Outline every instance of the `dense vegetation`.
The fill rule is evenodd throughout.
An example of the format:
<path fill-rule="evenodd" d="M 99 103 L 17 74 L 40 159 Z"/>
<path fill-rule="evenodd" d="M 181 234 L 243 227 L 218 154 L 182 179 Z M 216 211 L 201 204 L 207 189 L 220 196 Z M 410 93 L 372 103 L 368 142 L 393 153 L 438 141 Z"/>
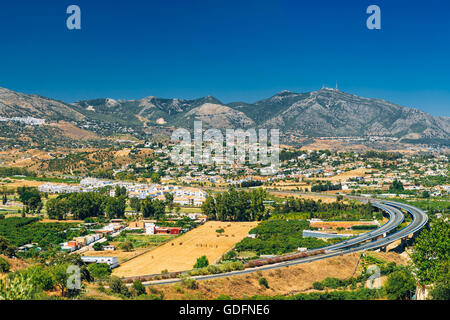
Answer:
<path fill-rule="evenodd" d="M 302 199 L 304 198 L 295 199 L 292 197 L 282 204 L 275 204 L 274 207 L 272 218 L 277 219 L 289 218 L 304 219 L 308 219 L 317 218 L 327 220 L 331 219 L 334 220 L 359 220 L 361 219 L 372 220 L 374 215 L 374 209 L 370 203 L 365 204 L 361 204 L 354 202 L 347 203 L 340 201 L 329 203 L 324 203 L 320 201 L 316 201 L 309 199 Z"/>
<path fill-rule="evenodd" d="M 70 240 L 74 237 L 81 235 L 83 231 L 79 229 L 75 229 L 76 224 L 72 223 L 40 223 L 37 218 L 18 218 L 17 217 L 0 220 L 0 236 L 6 238 L 12 246 L 20 246 L 32 243 L 37 243 L 42 249 L 46 249 L 63 242 Z"/>
<path fill-rule="evenodd" d="M 289 221 L 279 220 L 264 221 L 248 233 L 255 234 L 257 238 L 245 238 L 235 245 L 235 250 L 239 252 L 246 251 L 253 251 L 260 255 L 269 254 L 274 254 L 278 255 L 295 251 L 300 247 L 313 248 L 321 247 L 327 245 L 327 243 L 318 239 L 309 237 L 305 238 L 302 235 L 303 230 L 309 229 L 310 225 L 307 221 L 299 221 L 293 220 Z"/>
<path fill-rule="evenodd" d="M 231 221 L 260 221 L 268 216 L 265 209 L 264 202 L 266 195 L 265 191 L 262 189 L 256 189 L 249 192 L 245 191 L 236 191 L 235 189 L 231 189 L 227 192 L 219 193 L 214 196 L 208 196 L 202 206 L 202 211 L 210 220 Z"/>

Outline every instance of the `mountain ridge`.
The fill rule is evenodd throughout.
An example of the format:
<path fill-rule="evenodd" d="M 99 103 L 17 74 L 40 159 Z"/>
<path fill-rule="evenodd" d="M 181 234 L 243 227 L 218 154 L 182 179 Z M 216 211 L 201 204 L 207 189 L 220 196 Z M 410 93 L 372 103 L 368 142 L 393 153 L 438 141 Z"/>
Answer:
<path fill-rule="evenodd" d="M 16 117 L 31 117 L 41 118 L 51 121 L 70 121 L 86 128 L 108 127 L 111 133 L 117 126 L 131 128 L 131 132 L 157 126 L 192 128 L 193 120 L 203 120 L 205 128 L 214 127 L 219 129 L 234 128 L 277 128 L 283 131 L 295 131 L 308 137 L 353 136 L 383 136 L 404 139 L 437 138 L 446 140 L 450 139 L 450 118 L 434 116 L 418 109 L 408 108 L 385 100 L 361 97 L 335 89 L 325 88 L 316 91 L 301 93 L 284 90 L 268 98 L 251 103 L 241 102 L 224 103 L 212 96 L 203 97 L 196 99 L 175 99 L 150 96 L 141 99 L 131 100 L 104 98 L 77 101 L 71 104 L 37 95 L 28 95 L 0 88 L 0 116 L 7 118 Z"/>

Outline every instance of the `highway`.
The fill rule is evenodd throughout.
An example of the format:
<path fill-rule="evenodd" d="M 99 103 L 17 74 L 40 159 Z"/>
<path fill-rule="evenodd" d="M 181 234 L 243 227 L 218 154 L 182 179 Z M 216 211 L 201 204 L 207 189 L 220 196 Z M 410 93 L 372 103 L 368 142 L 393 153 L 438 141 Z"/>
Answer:
<path fill-rule="evenodd" d="M 379 228 L 351 239 L 332 245 L 318 249 L 308 250 L 308 252 L 313 252 L 322 249 L 326 250 L 324 254 L 316 255 L 279 263 L 272 264 L 225 273 L 191 277 L 197 280 L 204 280 L 220 278 L 274 269 L 316 261 L 351 253 L 382 248 L 394 242 L 402 239 L 422 229 L 428 223 L 428 217 L 425 212 L 415 207 L 401 203 L 389 201 L 381 203 L 377 199 L 373 206 L 385 211 L 389 216 L 389 221 Z M 182 281 L 178 277 L 171 279 L 144 282 L 144 286 L 170 284 Z M 413 219 L 411 223 L 401 230 L 397 230 L 399 226 L 404 220 L 403 210 L 412 215 Z"/>

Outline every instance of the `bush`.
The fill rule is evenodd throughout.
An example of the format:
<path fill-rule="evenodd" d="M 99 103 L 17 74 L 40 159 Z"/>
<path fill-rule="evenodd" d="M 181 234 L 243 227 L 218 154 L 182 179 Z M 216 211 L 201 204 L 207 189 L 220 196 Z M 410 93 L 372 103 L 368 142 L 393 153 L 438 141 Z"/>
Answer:
<path fill-rule="evenodd" d="M 266 278 L 260 278 L 259 281 L 259 285 L 260 285 L 266 288 L 269 288 L 268 282 Z"/>
<path fill-rule="evenodd" d="M 182 283 L 186 288 L 191 289 L 193 290 L 198 289 L 198 285 L 195 279 L 189 278 L 187 277 L 182 279 Z"/>
<path fill-rule="evenodd" d="M 96 242 L 93 246 L 93 249 L 96 251 L 102 251 L 103 249 L 104 244 L 102 243 L 97 242 L 97 244 Z"/>
<path fill-rule="evenodd" d="M 98 280 L 105 279 L 112 273 L 108 264 L 100 263 L 95 263 L 93 264 L 89 264 L 88 268 L 89 272 L 94 279 Z"/>
<path fill-rule="evenodd" d="M 128 241 L 125 242 L 121 244 L 120 243 L 120 248 L 126 252 L 128 252 L 132 251 L 134 247 L 133 246 L 132 242 Z"/>
<path fill-rule="evenodd" d="M 320 282 L 314 282 L 313 284 L 313 288 L 317 290 L 322 290 L 324 289 L 324 285 Z"/>
<path fill-rule="evenodd" d="M 328 277 L 322 281 L 323 286 L 326 287 L 333 289 L 336 289 L 345 285 L 345 282 L 340 280 L 341 279 L 336 278 L 332 278 Z"/>
<path fill-rule="evenodd" d="M 198 258 L 197 261 L 194 266 L 195 269 L 199 268 L 203 268 L 208 266 L 209 264 L 209 262 L 206 256 L 201 256 L 203 257 Z"/>
<path fill-rule="evenodd" d="M 137 296 L 144 295 L 146 294 L 146 289 L 142 282 L 138 280 L 136 280 L 135 282 L 134 280 L 132 287 L 135 291 Z"/>
<path fill-rule="evenodd" d="M 10 269 L 10 265 L 8 261 L 3 258 L 0 257 L 0 273 L 5 273 L 9 272 Z"/>
<path fill-rule="evenodd" d="M 399 270 L 394 272 L 390 274 L 384 286 L 385 292 L 389 300 L 404 300 L 409 299 L 411 291 L 415 291 L 416 287 L 416 282 L 413 276 L 409 270 L 405 269 Z"/>
<path fill-rule="evenodd" d="M 42 289 L 42 290 L 49 291 L 53 289 L 54 287 L 54 281 L 53 276 L 50 270 L 49 269 L 39 265 L 35 265 L 28 268 L 22 271 L 25 275 L 32 279 L 32 281 L 33 285 Z"/>
<path fill-rule="evenodd" d="M 127 287 L 122 281 L 120 278 L 116 277 L 111 277 L 110 281 L 109 282 L 109 287 L 111 291 L 112 292 L 118 294 L 125 295 L 123 296 L 129 297 L 130 295 L 130 293 Z"/>

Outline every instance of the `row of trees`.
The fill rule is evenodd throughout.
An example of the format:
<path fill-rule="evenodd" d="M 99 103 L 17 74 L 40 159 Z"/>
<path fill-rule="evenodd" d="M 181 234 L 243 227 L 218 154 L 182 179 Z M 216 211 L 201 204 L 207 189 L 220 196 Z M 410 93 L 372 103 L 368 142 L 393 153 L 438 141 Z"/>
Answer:
<path fill-rule="evenodd" d="M 73 218 L 83 220 L 90 217 L 100 217 L 106 215 L 110 218 L 121 218 L 124 216 L 126 207 L 126 195 L 121 195 L 114 197 L 105 196 L 99 193 L 93 192 L 89 192 L 87 193 L 74 193 L 62 195 L 47 201 L 46 207 L 49 218 L 54 219 L 65 219 L 69 214 L 73 216 Z"/>
<path fill-rule="evenodd" d="M 208 196 L 202 206 L 202 211 L 210 220 L 231 221 L 259 221 L 267 218 L 268 214 L 265 209 L 264 200 L 266 196 L 266 192 L 262 189 L 256 189 L 248 192 L 246 191 L 236 191 L 235 189 L 231 189 L 227 192 L 219 193 L 213 196 Z"/>
<path fill-rule="evenodd" d="M 347 219 L 354 220 L 363 218 L 364 219 L 372 219 L 374 210 L 370 202 L 366 204 L 360 204 L 356 202 L 352 202 L 348 203 L 340 201 L 337 201 L 329 203 L 325 203 L 320 200 L 316 201 L 309 199 L 300 198 L 296 199 L 290 197 L 284 204 L 275 204 L 273 213 L 276 215 L 280 215 L 292 213 L 305 213 L 304 218 L 316 218 L 325 219 L 329 218 L 340 219 Z"/>

